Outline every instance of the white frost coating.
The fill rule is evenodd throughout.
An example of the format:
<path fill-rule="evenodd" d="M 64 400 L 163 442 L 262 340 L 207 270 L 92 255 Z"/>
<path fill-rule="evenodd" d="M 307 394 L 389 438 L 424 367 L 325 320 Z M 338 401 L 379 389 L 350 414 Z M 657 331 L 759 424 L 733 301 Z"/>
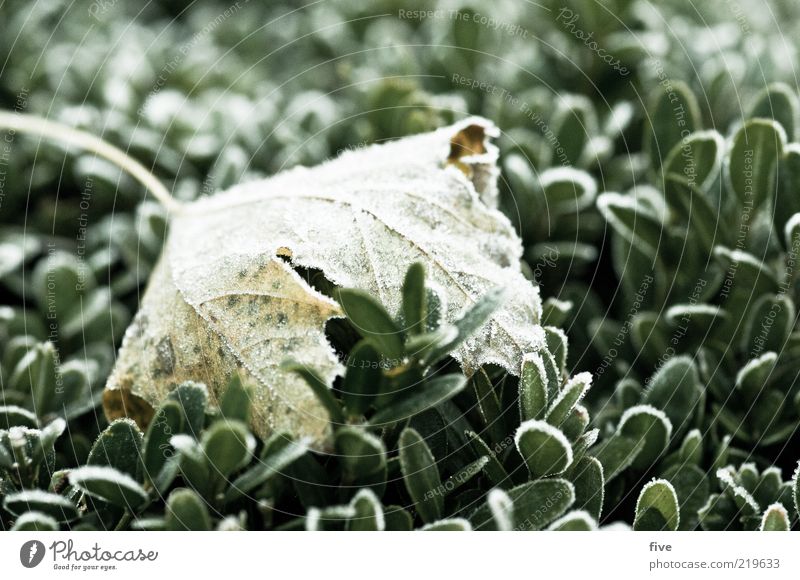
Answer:
<path fill-rule="evenodd" d="M 350 505 L 334 506 L 325 508 L 323 517 L 323 511 L 318 508 L 310 508 L 306 517 L 306 531 L 321 531 L 320 524 L 321 520 L 325 518 L 336 519 L 350 519 L 356 515 L 355 509 Z"/>
<path fill-rule="evenodd" d="M 617 433 L 621 433 L 622 428 L 632 416 L 642 413 L 658 418 L 665 426 L 667 434 L 666 439 L 669 440 L 671 436 L 673 427 L 671 422 L 664 412 L 650 405 L 643 404 L 631 407 L 624 412 L 618 424 Z"/>
<path fill-rule="evenodd" d="M 586 510 L 576 510 L 568 513 L 551 523 L 546 530 L 551 531 L 558 530 L 561 526 L 572 521 L 579 520 L 583 522 L 590 530 L 596 530 L 598 526 L 596 521 Z"/>
<path fill-rule="evenodd" d="M 489 493 L 487 499 L 487 504 L 499 531 L 511 531 L 513 528 L 513 502 L 506 492 L 498 488 L 494 488 Z"/>
<path fill-rule="evenodd" d="M 546 434 L 558 441 L 565 450 L 566 462 L 564 469 L 571 465 L 573 460 L 573 455 L 572 446 L 562 431 L 546 422 L 534 419 L 530 419 L 521 423 L 515 434 L 515 444 L 517 449 L 525 459 L 525 456 L 520 448 L 520 443 L 522 436 L 529 432 L 535 431 Z"/>
<path fill-rule="evenodd" d="M 788 531 L 790 524 L 789 514 L 785 507 L 780 503 L 776 502 L 768 506 L 763 515 L 759 530 L 764 531 L 768 518 L 777 514 L 786 525 Z"/>
<path fill-rule="evenodd" d="M 458 526 L 461 531 L 471 531 L 472 529 L 471 523 L 467 520 L 463 518 L 450 518 L 446 519 L 443 519 L 426 525 L 419 529 L 422 531 L 427 531 L 444 526 Z"/>
<path fill-rule="evenodd" d="M 540 178 L 540 182 L 543 188 L 546 188 L 557 182 L 573 182 L 578 184 L 582 190 L 582 194 L 577 197 L 577 202 L 578 208 L 583 208 L 590 204 L 594 200 L 597 193 L 597 185 L 595 180 L 586 172 L 572 167 L 558 167 L 548 169 L 542 172 Z"/>
<path fill-rule="evenodd" d="M 595 428 L 586 432 L 583 436 L 586 443 L 586 448 L 590 447 L 596 443 L 599 437 L 599 428 Z"/>
<path fill-rule="evenodd" d="M 768 352 L 758 357 L 750 360 L 737 372 L 736 379 L 736 385 L 741 385 L 746 375 L 754 369 L 766 364 L 773 365 L 777 362 L 777 354 L 773 352 Z"/>
<path fill-rule="evenodd" d="M 374 511 L 376 521 L 377 531 L 381 531 L 385 530 L 385 519 L 382 505 L 375 493 L 370 488 L 363 488 L 357 492 L 351 501 L 350 505 L 355 513 L 354 518 L 359 518 L 358 513 L 355 507 L 358 501 L 362 499 L 369 502 L 372 506 Z"/>
<path fill-rule="evenodd" d="M 264 181 L 247 183 L 188 206 L 173 222 L 167 249 L 174 282 L 183 297 L 210 325 L 254 375 L 267 385 L 278 383 L 280 372 L 265 343 L 270 337 L 249 336 L 247 327 L 231 328 L 235 321 L 216 322 L 203 306 L 221 297 L 238 295 L 269 295 L 269 288 L 247 286 L 248 281 L 231 284 L 238 270 L 253 272 L 253 265 L 285 270 L 286 284 L 298 285 L 317 302 L 328 301 L 305 284 L 285 263 L 274 257 L 279 250 L 296 265 L 321 270 L 327 279 L 339 286 L 360 288 L 375 294 L 394 312 L 400 307 L 400 287 L 407 267 L 415 261 L 425 262 L 429 279 L 444 289 L 447 300 L 446 318 L 451 321 L 495 285 L 509 288 L 509 298 L 486 325 L 454 355 L 468 373 L 487 363 L 494 363 L 517 375 L 522 355 L 544 345 L 544 334 L 538 325 L 542 309 L 538 290 L 520 273 L 521 242 L 506 216 L 482 202 L 481 195 L 491 197 L 496 184 L 485 176 L 495 175 L 496 148 L 484 142 L 485 152 L 459 157 L 458 162 L 473 168 L 472 180 L 446 160 L 452 137 L 464 127 L 480 127 L 487 136 L 497 134 L 493 123 L 472 117 L 452 127 L 354 151 L 312 169 L 296 168 Z M 305 341 L 313 340 L 323 376 L 329 381 L 342 370 L 320 329 L 301 328 Z M 289 324 L 280 340 L 291 340 Z M 242 345 L 251 351 L 242 356 Z M 331 317 L 337 305 L 331 302 Z"/>
<path fill-rule="evenodd" d="M 760 506 L 749 492 L 735 481 L 733 471 L 731 467 L 717 469 L 716 476 L 721 482 L 729 487 L 735 497 L 739 497 L 746 503 L 756 512 L 760 512 Z"/>
<path fill-rule="evenodd" d="M 798 228 L 800 228 L 800 213 L 794 213 L 787 222 L 784 229 L 784 235 L 787 248 L 793 248 L 794 244 L 792 237 L 795 231 L 800 231 Z"/>
<path fill-rule="evenodd" d="M 722 246 L 716 246 L 713 250 L 714 256 L 726 258 L 735 263 L 745 263 L 757 269 L 766 271 L 761 261 L 751 254 L 737 249 L 732 250 Z"/>
<path fill-rule="evenodd" d="M 138 494 L 144 501 L 148 496 L 139 483 L 135 481 L 132 477 L 111 467 L 103 466 L 85 466 L 71 470 L 68 477 L 70 484 L 82 489 L 91 495 L 96 495 L 84 486 L 84 482 L 101 479 L 112 483 L 120 487 Z"/>
<path fill-rule="evenodd" d="M 548 410 L 548 413 L 558 406 L 573 389 L 582 384 L 581 392 L 575 402 L 575 406 L 581 401 L 591 386 L 593 378 L 591 372 L 582 372 L 569 379 L 565 386 L 561 390 L 558 395 L 553 401 Z"/>
<path fill-rule="evenodd" d="M 35 502 L 52 504 L 72 508 L 76 507 L 71 501 L 64 497 L 56 494 L 39 489 L 30 489 L 7 495 L 8 501 L 22 501 L 28 503 Z"/>
<path fill-rule="evenodd" d="M 671 167 L 674 159 L 685 154 L 683 149 L 686 143 L 701 141 L 713 141 L 715 145 L 715 158 L 712 166 L 708 171 L 706 179 L 697 185 L 702 188 L 708 185 L 715 177 L 722 162 L 726 148 L 725 138 L 721 134 L 714 130 L 704 130 L 692 133 L 680 142 L 681 147 L 675 147 L 667 156 L 666 160 L 663 165 L 665 167 Z"/>
<path fill-rule="evenodd" d="M 654 479 L 644 485 L 637 500 L 635 512 L 638 515 L 640 511 L 640 505 L 644 497 L 646 496 L 650 489 L 656 486 L 661 486 L 665 487 L 670 495 L 676 509 L 676 523 L 675 528 L 679 528 L 680 521 L 679 502 L 673 485 L 667 479 Z"/>
<path fill-rule="evenodd" d="M 674 320 L 679 318 L 686 314 L 690 316 L 701 315 L 728 317 L 728 313 L 720 307 L 706 304 L 678 304 L 667 309 L 666 314 L 667 319 Z"/>
<path fill-rule="evenodd" d="M 527 365 L 533 364 L 544 381 L 545 390 L 548 387 L 547 376 L 542 356 L 537 351 L 524 354 L 521 367 L 523 368 Z M 520 371 L 520 377 L 522 372 Z"/>

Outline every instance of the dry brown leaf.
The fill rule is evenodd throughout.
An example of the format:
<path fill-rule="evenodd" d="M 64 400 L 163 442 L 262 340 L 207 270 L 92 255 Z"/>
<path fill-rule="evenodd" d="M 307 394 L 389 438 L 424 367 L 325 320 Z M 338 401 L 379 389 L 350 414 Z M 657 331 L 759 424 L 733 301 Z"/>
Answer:
<path fill-rule="evenodd" d="M 213 396 L 219 396 L 233 370 L 241 370 L 259 385 L 253 400 L 254 428 L 261 436 L 281 427 L 320 441 L 325 437 L 328 417 L 301 379 L 279 367 L 287 357 L 314 368 L 330 384 L 343 368 L 324 335 L 325 321 L 342 313 L 336 302 L 313 289 L 291 267 L 318 269 L 336 286 L 361 288 L 375 294 L 392 312 L 400 308 L 400 289 L 405 271 L 415 260 L 425 263 L 429 278 L 446 296 L 446 318 L 451 321 L 495 285 L 509 288 L 507 301 L 481 330 L 453 354 L 468 374 L 485 363 L 495 363 L 518 375 L 523 354 L 539 349 L 545 340 L 538 324 L 542 307 L 537 289 L 520 274 L 521 243 L 508 220 L 496 208 L 497 150 L 486 139 L 497 131 L 490 122 L 475 117 L 448 128 L 345 154 L 316 168 L 295 168 L 267 180 L 245 184 L 186 206 L 173 218 L 168 242 L 136 317 L 127 332 L 103 400 L 109 419 L 126 414 L 145 424 L 153 408 L 176 384 L 186 380 L 204 381 Z"/>

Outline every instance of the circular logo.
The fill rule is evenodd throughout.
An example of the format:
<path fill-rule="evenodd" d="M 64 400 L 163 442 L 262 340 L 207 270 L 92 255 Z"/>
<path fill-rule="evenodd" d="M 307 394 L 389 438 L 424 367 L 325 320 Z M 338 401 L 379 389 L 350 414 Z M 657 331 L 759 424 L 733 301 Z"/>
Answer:
<path fill-rule="evenodd" d="M 45 547 L 43 543 L 37 540 L 30 540 L 23 544 L 20 550 L 20 560 L 23 566 L 27 568 L 33 568 L 40 564 L 45 555 Z"/>

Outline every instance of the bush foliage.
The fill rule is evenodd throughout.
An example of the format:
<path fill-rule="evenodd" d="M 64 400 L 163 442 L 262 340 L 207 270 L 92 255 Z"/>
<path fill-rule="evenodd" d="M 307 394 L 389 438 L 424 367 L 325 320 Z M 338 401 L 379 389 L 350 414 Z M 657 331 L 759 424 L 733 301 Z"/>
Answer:
<path fill-rule="evenodd" d="M 800 295 L 800 101 L 792 64 L 797 61 L 800 9 L 794 2 L 752 0 L 696 5 L 638 0 L 480 3 L 462 0 L 435 12 L 416 0 L 330 1 L 294 12 L 294 3 L 159 2 L 142 9 L 120 2 L 10 2 L 0 6 L 0 102 L 5 109 L 48 116 L 103 137 L 146 165 L 184 201 L 299 164 L 313 165 L 348 149 L 435 128 L 472 113 L 492 118 L 501 129 L 501 206 L 524 242 L 524 273 L 542 289 L 547 349 L 526 356 L 519 379 L 489 365 L 467 378 L 447 355 L 455 339 L 435 315 L 435 292 L 418 266 L 409 271 L 403 292 L 409 312 L 387 312 L 373 297 L 341 288 L 351 319 L 329 330 L 348 370 L 329 391 L 310 368 L 284 363 L 302 375 L 330 414 L 333 436 L 323 449 L 284 431 L 262 440 L 249 431 L 249 386 L 234 375 L 222 401 L 211 401 L 201 378 L 177 386 L 160 405 L 145 432 L 126 418 L 107 424 L 98 405 L 120 341 L 162 247 L 169 219 L 130 176 L 93 156 L 4 132 L 0 162 L 0 524 L 5 529 L 104 529 L 587 530 L 620 524 L 638 530 L 787 530 L 798 527 L 800 484 L 798 480 L 800 340 L 796 305 Z M 423 315 L 425 334 L 401 336 L 402 366 L 384 366 L 384 340 L 357 316 L 384 321 Z M 461 341 L 501 297 L 489 294 L 480 312 L 456 329 Z"/>

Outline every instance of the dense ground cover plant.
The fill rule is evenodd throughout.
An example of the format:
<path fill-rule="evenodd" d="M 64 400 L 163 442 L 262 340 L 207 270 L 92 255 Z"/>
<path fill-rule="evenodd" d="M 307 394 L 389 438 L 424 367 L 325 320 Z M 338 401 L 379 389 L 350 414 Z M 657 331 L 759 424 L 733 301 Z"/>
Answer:
<path fill-rule="evenodd" d="M 107 528 L 162 529 L 590 529 L 620 521 L 639 529 L 790 529 L 798 520 L 797 426 L 800 415 L 797 251 L 800 244 L 798 93 L 795 79 L 797 7 L 788 2 L 703 3 L 688 11 L 682 2 L 546 2 L 547 16 L 519 2 L 457 3 L 437 15 L 412 2 L 329 2 L 290 14 L 292 3 L 151 4 L 139 15 L 121 3 L 4 3 L 0 23 L 0 97 L 4 109 L 48 115 L 102 136 L 150 167 L 180 199 L 189 200 L 301 163 L 311 165 L 349 149 L 442 126 L 469 113 L 484 114 L 501 128 L 501 205 L 524 241 L 526 273 L 542 290 L 547 348 L 526 357 L 518 379 L 490 366 L 467 378 L 437 347 L 444 339 L 434 315 L 424 336 L 403 336 L 408 362 L 399 370 L 381 366 L 380 344 L 360 319 L 329 331 L 348 371 L 329 392 L 307 366 L 297 367 L 331 415 L 332 440 L 322 448 L 282 431 L 262 440 L 249 430 L 248 385 L 235 378 L 217 406 L 199 378 L 176 386 L 144 431 L 127 419 L 107 424 L 98 403 L 117 348 L 164 244 L 168 217 L 126 173 L 87 154 L 42 146 L 37 140 L 11 135 L 1 157 L 0 206 L 0 521 L 5 529 Z M 424 270 L 410 270 L 404 293 L 428 317 Z M 353 293 L 368 319 L 399 320 L 369 297 Z M 414 385 L 414 394 L 392 395 L 403 384 Z"/>

